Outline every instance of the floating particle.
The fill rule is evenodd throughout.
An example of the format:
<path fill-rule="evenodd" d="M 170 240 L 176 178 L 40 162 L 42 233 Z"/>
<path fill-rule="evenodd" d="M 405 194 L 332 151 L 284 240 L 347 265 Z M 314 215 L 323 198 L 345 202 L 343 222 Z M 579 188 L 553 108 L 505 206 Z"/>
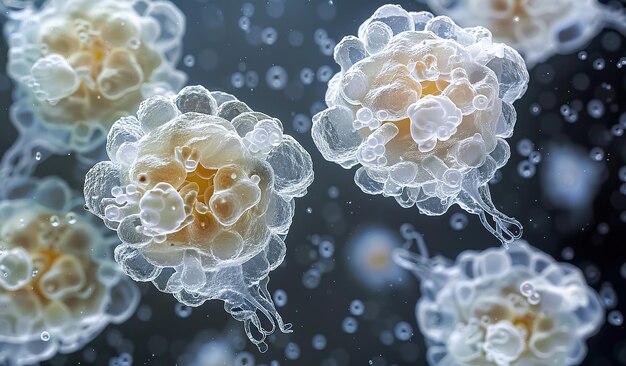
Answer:
<path fill-rule="evenodd" d="M 122 244 L 117 246 L 115 259 L 129 276 L 138 281 L 151 281 L 161 291 L 171 293 L 183 304 L 194 307 L 215 298 L 225 302 L 225 310 L 244 323 L 248 337 L 263 351 L 268 348 L 264 341 L 276 326 L 283 332 L 290 332 L 290 325 L 284 323 L 275 308 L 267 288 L 269 272 L 281 264 L 286 253 L 283 238 L 288 232 L 295 209 L 293 198 L 304 196 L 313 179 L 312 161 L 309 155 L 293 137 L 283 134 L 282 124 L 278 120 L 254 111 L 231 95 L 219 92 L 212 93 L 200 86 L 185 87 L 175 98 L 152 97 L 142 103 L 136 116 L 123 117 L 114 124 L 108 138 L 107 149 L 110 160 L 99 163 L 90 170 L 85 179 L 86 207 L 117 232 Z M 253 336 L 251 325 L 258 329 Z M 262 323 L 259 316 L 267 318 Z"/>
<path fill-rule="evenodd" d="M 288 81 L 288 76 L 286 71 L 283 67 L 279 66 L 273 66 L 267 70 L 266 75 L 266 82 L 270 89 L 275 90 L 280 90 L 284 89 L 287 85 Z"/>
<path fill-rule="evenodd" d="M 450 224 L 452 228 L 453 229 L 457 231 L 462 230 L 466 227 L 468 223 L 468 219 L 466 215 L 462 213 L 454 213 L 450 218 Z"/>
<path fill-rule="evenodd" d="M 93 151 L 103 146 L 109 129 L 120 115 L 135 113 L 141 101 L 153 95 L 169 95 L 180 90 L 187 76 L 175 68 L 181 56 L 181 40 L 185 31 L 185 15 L 169 1 L 151 1 L 146 4 L 139 0 L 122 1 L 116 0 L 68 0 L 45 2 L 41 8 L 22 20 L 9 22 L 6 33 L 10 51 L 6 70 L 16 84 L 16 100 L 11 109 L 11 119 L 22 135 L 5 157 L 2 168 L 19 174 L 28 173 L 37 163 L 18 157 L 36 146 L 55 154 L 79 153 L 82 159 L 93 163 Z M 141 4 L 146 8 L 140 12 Z"/>
<path fill-rule="evenodd" d="M 460 0 L 456 1 L 442 0 L 425 0 L 432 10 L 437 14 L 449 16 L 463 27 L 483 26 L 490 30 L 495 40 L 508 44 L 519 51 L 524 57 L 530 68 L 556 54 L 568 54 L 580 50 L 605 27 L 612 27 L 625 32 L 626 16 L 622 11 L 616 11 L 596 0 L 565 0 L 543 1 L 511 0 L 502 1 Z M 582 60 L 586 60 L 588 56 L 586 52 L 582 51 L 577 56 Z"/>
<path fill-rule="evenodd" d="M 365 305 L 364 304 L 361 300 L 356 299 L 351 302 L 350 307 L 349 309 L 351 314 L 355 316 L 359 316 L 363 314 L 365 309 Z"/>
<path fill-rule="evenodd" d="M 410 339 L 413 335 L 413 329 L 411 325 L 407 322 L 402 321 L 402 322 L 397 323 L 395 327 L 394 328 L 394 333 L 396 338 L 401 341 L 406 341 Z"/>
<path fill-rule="evenodd" d="M 410 13 L 398 6 L 384 5 L 359 27 L 358 37 L 346 36 L 335 48 L 335 60 L 342 69 L 329 82 L 325 103 L 330 107 L 313 117 L 312 137 L 325 159 L 347 168 L 359 166 L 355 174 L 355 183 L 367 194 L 381 194 L 395 199 L 404 208 L 416 206 L 422 214 L 433 216 L 444 214 L 452 204 L 457 204 L 467 211 L 479 215 L 483 225 L 505 245 L 521 236 L 522 226 L 518 221 L 499 212 L 491 201 L 488 183 L 498 169 L 505 165 L 511 154 L 505 138 L 512 136 L 516 113 L 511 104 L 525 93 L 529 77 L 524 62 L 518 53 L 506 45 L 492 42 L 488 31 L 483 28 L 462 29 L 445 17 L 434 17 L 428 12 Z"/>
<path fill-rule="evenodd" d="M 419 255 L 406 249 L 398 249 L 393 256 L 398 264 L 412 271 L 421 282 L 422 294 L 416 305 L 417 324 L 428 345 L 427 358 L 429 366 L 462 364 L 485 365 L 579 365 L 586 356 L 585 340 L 597 332 L 604 321 L 605 312 L 598 295 L 585 281 L 581 270 L 568 264 L 556 262 L 553 258 L 522 241 L 514 241 L 508 249 L 494 248 L 480 252 L 466 251 L 460 254 L 455 261 L 440 257 L 429 258 L 423 243 L 417 242 Z M 410 248 L 413 243 L 407 243 L 404 248 Z"/>
<path fill-rule="evenodd" d="M 383 290 L 389 287 L 390 284 L 401 285 L 406 278 L 403 270 L 395 264 L 392 258 L 393 250 L 399 247 L 401 243 L 395 232 L 383 227 L 374 226 L 370 226 L 361 229 L 353 234 L 349 240 L 347 249 L 348 253 L 348 267 L 351 271 L 355 280 L 369 288 L 376 290 Z"/>
<path fill-rule="evenodd" d="M 343 319 L 342 323 L 342 327 L 343 331 L 349 334 L 354 334 L 358 329 L 358 323 L 356 319 L 350 316 Z"/>
<path fill-rule="evenodd" d="M 92 341 L 109 323 L 122 323 L 132 315 L 138 304 L 140 294 L 135 284 L 122 274 L 113 257 L 113 249 L 118 241 L 90 215 L 84 215 L 80 196 L 73 193 L 65 182 L 56 178 L 35 179 L 27 178 L 13 178 L 3 182 L 3 194 L 0 198 L 0 242 L 3 246 L 0 257 L 0 323 L 13 326 L 3 326 L 0 331 L 0 363 L 12 365 L 31 365 L 50 359 L 58 353 L 72 353 Z"/>
<path fill-rule="evenodd" d="M 312 340 L 312 344 L 313 348 L 317 350 L 321 350 L 325 349 L 327 344 L 327 340 L 325 336 L 320 334 L 318 334 L 314 336 Z"/>

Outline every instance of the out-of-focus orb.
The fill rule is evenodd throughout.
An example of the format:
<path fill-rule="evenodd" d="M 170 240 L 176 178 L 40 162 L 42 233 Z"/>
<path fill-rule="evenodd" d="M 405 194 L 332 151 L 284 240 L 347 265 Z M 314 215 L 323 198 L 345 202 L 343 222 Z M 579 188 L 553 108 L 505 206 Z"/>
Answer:
<path fill-rule="evenodd" d="M 119 240 L 95 221 L 91 215 L 84 215 L 82 197 L 72 194 L 66 183 L 56 178 L 47 178 L 42 180 L 18 179 L 2 183 L 8 185 L 0 203 L 0 304 L 0 363 L 12 365 L 30 365 L 53 357 L 57 352 L 68 353 L 76 351 L 92 340 L 110 323 L 121 323 L 131 316 L 139 301 L 139 292 L 135 284 L 122 273 L 113 257 L 113 249 Z"/>
<path fill-rule="evenodd" d="M 611 25 L 622 30 L 626 30 L 626 17 L 624 13 L 614 12 L 597 0 L 429 0 L 425 0 L 434 13 L 450 17 L 463 27 L 484 26 L 492 32 L 494 40 L 505 43 L 521 52 L 529 68 L 555 54 L 567 54 L 578 50 L 583 47 L 607 25 Z"/>
<path fill-rule="evenodd" d="M 11 109 L 11 117 L 26 143 L 36 142 L 44 149 L 54 153 L 76 152 L 82 154 L 91 152 L 101 146 L 111 125 L 120 117 L 135 113 L 140 102 L 150 96 L 176 93 L 184 84 L 186 75 L 175 68 L 180 57 L 182 40 L 185 30 L 185 16 L 168 0 L 49 0 L 38 10 L 21 19 L 8 22 L 5 31 L 9 46 L 7 71 L 16 84 L 15 103 Z"/>
<path fill-rule="evenodd" d="M 588 286 L 581 270 L 569 264 L 556 262 L 553 258 L 522 241 L 515 241 L 509 249 L 493 248 L 482 252 L 468 251 L 461 253 L 455 263 L 443 257 L 428 258 L 402 249 L 395 253 L 399 264 L 413 271 L 421 281 L 422 295 L 416 306 L 416 314 L 418 325 L 428 344 L 427 360 L 430 366 L 457 365 L 538 365 L 576 365 L 581 363 L 587 352 L 585 340 L 597 332 L 604 320 L 604 309 L 596 292 Z"/>
<path fill-rule="evenodd" d="M 403 283 L 405 271 L 396 264 L 393 260 L 393 251 L 402 245 L 400 239 L 395 232 L 383 227 L 377 226 L 369 226 L 354 233 L 351 237 L 348 243 L 346 256 L 348 261 L 348 265 L 355 279 L 364 285 L 375 290 L 382 290 L 388 287 L 392 284 L 398 286 Z"/>
<path fill-rule="evenodd" d="M 481 27 L 462 29 L 448 17 L 435 17 L 429 12 L 409 13 L 399 6 L 385 5 L 359 27 L 358 37 L 347 36 L 335 47 L 335 59 L 342 70 L 329 81 L 326 102 L 329 108 L 314 116 L 312 131 L 314 141 L 324 158 L 347 168 L 360 165 L 355 175 L 355 183 L 366 193 L 394 197 L 403 208 L 417 206 L 420 212 L 427 215 L 442 215 L 454 204 L 458 204 L 466 210 L 479 215 L 486 228 L 505 244 L 519 237 L 522 228 L 519 222 L 500 213 L 492 203 L 487 183 L 510 158 L 510 147 L 504 139 L 512 135 L 517 113 L 511 104 L 526 92 L 529 77 L 523 60 L 515 50 L 503 44 L 493 43 L 490 31 Z M 511 225 L 516 227 L 517 234 L 510 230 Z M 491 216 L 492 225 L 486 216 Z"/>
<path fill-rule="evenodd" d="M 565 212 L 561 219 L 557 216 L 557 223 L 562 231 L 575 230 L 580 224 L 584 224 L 593 212 L 592 205 L 603 179 L 606 168 L 604 163 L 591 160 L 587 150 L 572 144 L 550 144 L 547 149 L 541 171 L 541 181 L 542 193 L 550 207 Z"/>
<path fill-rule="evenodd" d="M 267 291 L 268 274 L 283 261 L 285 254 L 284 238 L 288 232 L 295 209 L 294 198 L 304 196 L 313 179 L 312 159 L 294 138 L 284 134 L 281 122 L 262 113 L 253 111 L 244 103 L 227 94 L 209 91 L 200 86 L 185 87 L 177 96 L 170 98 L 155 95 L 142 103 L 136 117 L 123 117 L 114 124 L 108 136 L 107 151 L 111 160 L 99 163 L 86 175 L 85 198 L 90 211 L 103 219 L 110 228 L 116 230 L 123 243 L 115 249 L 116 259 L 128 275 L 139 281 L 152 281 L 159 290 L 173 294 L 181 303 L 197 307 L 210 298 L 223 300 L 227 311 L 244 324 L 248 337 L 263 350 L 267 349 L 264 338 L 273 332 L 276 322 L 282 331 L 290 330 L 277 312 Z M 266 330 L 259 319 L 257 309 L 272 327 Z M 258 338 L 254 337 L 250 329 L 251 324 L 258 329 Z"/>

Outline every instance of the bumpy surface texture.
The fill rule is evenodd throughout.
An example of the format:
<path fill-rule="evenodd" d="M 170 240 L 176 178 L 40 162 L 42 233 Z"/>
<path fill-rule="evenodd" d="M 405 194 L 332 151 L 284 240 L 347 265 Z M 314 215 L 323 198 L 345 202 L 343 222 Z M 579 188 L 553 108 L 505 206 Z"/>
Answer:
<path fill-rule="evenodd" d="M 358 37 L 347 36 L 335 47 L 335 59 L 342 69 L 329 82 L 326 101 L 329 108 L 314 117 L 312 133 L 316 145 L 325 158 L 346 168 L 360 165 L 355 175 L 355 183 L 366 193 L 393 196 L 402 207 L 417 206 L 422 214 L 441 215 L 453 204 L 458 204 L 468 211 L 479 215 L 484 225 L 505 244 L 521 235 L 521 224 L 498 212 L 492 204 L 487 184 L 497 169 L 506 164 L 511 152 L 504 138 L 512 136 L 517 114 L 511 104 L 523 95 L 527 87 L 528 77 L 524 62 L 517 52 L 508 46 L 492 42 L 490 31 L 480 27 L 464 29 L 457 26 L 448 17 L 434 17 L 428 12 L 410 13 L 398 6 L 385 5 L 359 27 Z M 513 224 L 519 232 L 514 234 L 509 228 Z M 487 215 L 492 216 L 493 223 L 489 222 Z"/>
<path fill-rule="evenodd" d="M 8 73 L 16 84 L 15 103 L 11 109 L 11 119 L 21 133 L 22 139 L 5 158 L 5 162 L 34 148 L 55 153 L 77 152 L 85 155 L 102 146 L 111 125 L 122 116 L 135 113 L 140 102 L 150 96 L 176 93 L 184 84 L 186 77 L 184 73 L 175 69 L 181 53 L 181 42 L 185 29 L 185 17 L 171 2 L 162 0 L 49 0 L 39 9 L 23 19 L 11 21 L 4 27 L 9 46 Z M 33 157 L 30 151 L 20 164 L 32 164 Z M 15 169 L 28 169 L 17 163 Z"/>
<path fill-rule="evenodd" d="M 427 0 L 428 5 L 435 13 L 448 16 L 464 27 L 483 26 L 491 31 L 495 40 L 505 43 L 518 50 L 524 57 L 529 67 L 545 60 L 556 53 L 570 53 L 583 47 L 607 24 L 616 26 L 622 30 L 626 29 L 626 18 L 623 13 L 611 13 L 609 9 L 597 0 L 463 0 L 456 1 L 444 0 Z"/>
<path fill-rule="evenodd" d="M 139 281 L 152 281 L 161 291 L 172 293 L 181 302 L 195 307 L 210 299 L 225 300 L 225 309 L 244 324 L 248 335 L 263 351 L 265 337 L 273 332 L 276 322 L 281 330 L 288 331 L 290 327 L 282 322 L 267 291 L 268 274 L 283 261 L 285 253 L 284 238 L 288 232 L 295 209 L 294 197 L 302 197 L 313 180 L 312 159 L 296 140 L 284 134 L 281 122 L 262 113 L 252 111 L 247 105 L 230 95 L 218 92 L 211 93 L 201 86 L 185 87 L 175 98 L 153 97 L 141 103 L 137 117 L 125 117 L 115 123 L 108 136 L 107 151 L 111 161 L 100 162 L 86 175 L 85 196 L 89 210 L 103 219 L 108 226 L 117 231 L 123 244 L 116 248 L 116 259 L 128 275 Z M 265 329 L 258 318 L 258 311 L 266 317 L 272 329 Z M 251 324 L 258 330 L 256 336 L 251 333 Z"/>
<path fill-rule="evenodd" d="M 553 258 L 522 241 L 515 241 L 508 250 L 501 248 L 491 249 L 481 252 L 467 251 L 462 253 L 455 262 L 439 257 L 431 259 L 400 250 L 396 258 L 399 264 L 415 272 L 422 283 L 422 294 L 416 308 L 417 322 L 428 346 L 427 359 L 431 366 L 466 366 L 473 365 L 522 366 L 576 365 L 581 363 L 587 352 L 585 343 L 586 339 L 596 333 L 604 319 L 604 309 L 596 292 L 587 285 L 581 270 L 569 264 L 556 262 Z"/>
<path fill-rule="evenodd" d="M 68 353 L 78 350 L 95 337 L 110 323 L 121 323 L 131 316 L 139 301 L 139 292 L 135 284 L 122 273 L 113 257 L 113 247 L 120 241 L 106 230 L 102 230 L 93 216 L 84 214 L 82 197 L 72 194 L 65 182 L 55 178 L 47 178 L 40 181 L 29 179 L 18 179 L 2 183 L 8 186 L 0 202 L 0 293 L 0 364 L 17 365 L 29 365 L 51 358 L 58 352 Z"/>

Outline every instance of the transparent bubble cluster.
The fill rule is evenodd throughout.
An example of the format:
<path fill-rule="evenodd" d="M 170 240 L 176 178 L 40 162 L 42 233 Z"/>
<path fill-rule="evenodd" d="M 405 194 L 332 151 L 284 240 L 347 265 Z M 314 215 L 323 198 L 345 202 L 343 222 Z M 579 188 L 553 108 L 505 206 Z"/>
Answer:
<path fill-rule="evenodd" d="M 506 45 L 492 42 L 490 32 L 482 27 L 462 29 L 448 17 L 435 17 L 428 12 L 410 13 L 398 6 L 385 5 L 360 26 L 358 37 L 347 36 L 335 47 L 335 59 L 342 69 L 330 80 L 326 97 L 328 108 L 313 118 L 312 137 L 324 158 L 347 168 L 360 165 L 355 175 L 355 183 L 366 193 L 394 197 L 402 207 L 417 206 L 425 215 L 442 215 L 455 202 L 468 211 L 479 215 L 484 225 L 505 244 L 520 236 L 510 231 L 508 225 L 515 225 L 521 233 L 521 226 L 517 221 L 498 212 L 492 204 L 487 184 L 498 169 L 505 165 L 510 155 L 510 148 L 504 139 L 512 135 L 517 115 L 511 104 L 525 93 L 529 77 L 524 62 L 518 53 Z M 487 220 L 487 215 L 492 216 L 495 227 Z"/>
<path fill-rule="evenodd" d="M 173 294 L 181 302 L 190 306 L 198 306 L 211 298 L 225 301 L 225 309 L 244 324 L 247 335 L 262 351 L 267 348 L 264 340 L 277 326 L 284 332 L 289 331 L 289 324 L 284 324 L 276 310 L 267 289 L 268 274 L 283 261 L 285 254 L 284 238 L 288 232 L 295 209 L 294 198 L 304 196 L 313 179 L 311 158 L 295 139 L 283 133 L 283 126 L 279 120 L 253 110 L 233 96 L 219 92 L 211 92 L 200 86 L 185 87 L 175 98 L 156 96 L 143 101 L 136 116 L 123 117 L 113 125 L 107 139 L 107 152 L 111 160 L 98 163 L 88 172 L 85 182 L 85 198 L 90 211 L 104 220 L 108 227 L 117 231 L 123 243 L 115 249 L 115 257 L 127 274 L 137 281 L 152 281 L 159 290 Z M 271 325 L 270 330 L 260 323 L 259 312 L 268 319 L 263 321 Z M 251 325 L 259 332 L 253 335 Z"/>
<path fill-rule="evenodd" d="M 530 68 L 555 54 L 565 54 L 577 51 L 595 37 L 606 24 L 626 31 L 626 15 L 622 12 L 615 12 L 596 0 L 462 0 L 458 1 L 440 0 L 425 0 L 435 13 L 448 16 L 464 27 L 484 26 L 492 32 L 495 40 L 505 43 L 518 50 L 524 57 Z"/>
<path fill-rule="evenodd" d="M 429 365 L 495 365 L 499 366 L 516 365 L 576 365 L 582 362 L 587 352 L 585 340 L 595 334 L 603 323 L 605 311 L 596 292 L 588 286 L 581 270 L 569 264 L 556 262 L 553 258 L 522 241 L 515 241 L 509 249 L 493 248 L 482 252 L 466 251 L 459 255 L 455 263 L 441 256 L 430 259 L 426 256 L 414 254 L 404 249 L 397 251 L 395 258 L 399 264 L 413 271 L 421 280 L 422 296 L 415 307 L 418 325 L 428 344 L 427 358 Z"/>
<path fill-rule="evenodd" d="M 82 197 L 72 194 L 66 183 L 56 178 L 47 178 L 42 180 L 28 179 L 16 179 L 2 183 L 8 186 L 0 203 L 0 364 L 17 365 L 30 365 L 49 359 L 59 352 L 68 353 L 78 350 L 93 339 L 110 323 L 121 323 L 130 317 L 139 303 L 139 292 L 135 284 L 122 273 L 113 258 L 113 248 L 119 240 L 107 230 L 102 230 L 92 215 L 85 215 L 82 206 Z"/>
<path fill-rule="evenodd" d="M 181 53 L 181 41 L 185 31 L 185 15 L 167 0 L 94 1 L 90 0 L 50 0 L 27 17 L 9 22 L 5 30 L 9 46 L 7 72 L 16 84 L 15 102 L 11 110 L 11 118 L 22 135 L 24 145 L 38 144 L 54 153 L 78 152 L 84 155 L 101 146 L 111 125 L 121 116 L 135 113 L 140 102 L 149 96 L 176 93 L 186 81 L 186 74 L 175 69 Z M 18 146 L 10 155 L 20 154 L 25 146 Z"/>

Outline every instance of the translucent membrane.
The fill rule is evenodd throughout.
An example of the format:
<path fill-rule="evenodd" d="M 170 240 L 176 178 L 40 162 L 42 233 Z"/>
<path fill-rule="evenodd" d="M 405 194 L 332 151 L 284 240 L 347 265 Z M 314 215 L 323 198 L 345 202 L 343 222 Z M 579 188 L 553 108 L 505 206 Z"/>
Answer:
<path fill-rule="evenodd" d="M 415 309 L 418 325 L 428 344 L 427 359 L 430 366 L 457 365 L 576 365 L 582 362 L 586 354 L 585 340 L 595 334 L 603 323 L 605 311 L 596 292 L 587 285 L 581 270 L 569 264 L 556 262 L 553 258 L 522 241 L 514 241 L 509 249 L 493 248 L 481 252 L 467 251 L 460 254 L 454 262 L 442 257 L 429 258 L 422 237 L 406 224 L 401 231 L 407 241 L 404 248 L 395 250 L 394 260 L 401 266 L 413 272 L 421 282 L 421 296 Z M 416 243 L 417 253 L 409 250 Z"/>
<path fill-rule="evenodd" d="M 276 310 L 267 288 L 269 273 L 283 261 L 285 254 L 284 238 L 288 232 L 295 209 L 294 198 L 304 196 L 313 179 L 311 158 L 295 139 L 284 134 L 281 122 L 262 113 L 254 111 L 231 95 L 209 91 L 199 85 L 183 88 L 177 96 L 169 98 L 157 96 L 145 100 L 140 106 L 136 117 L 123 117 L 113 125 L 107 139 L 107 152 L 111 160 L 98 163 L 88 172 L 85 182 L 85 198 L 90 211 L 104 220 L 107 226 L 116 231 L 123 243 L 116 248 L 115 257 L 127 274 L 137 281 L 152 281 L 159 290 L 173 294 L 181 302 L 190 306 L 198 306 L 208 300 L 219 299 L 225 302 L 225 310 L 244 323 L 247 335 L 262 351 L 266 350 L 265 338 L 277 328 L 284 332 L 290 332 L 290 324 L 285 324 Z"/>
<path fill-rule="evenodd" d="M 499 212 L 492 202 L 487 184 L 510 157 L 510 149 L 505 139 L 512 135 L 517 116 L 512 104 L 525 93 L 529 77 L 523 59 L 515 50 L 503 44 L 493 42 L 489 30 L 479 27 L 462 29 L 448 17 L 436 17 L 426 12 L 407 12 L 399 6 L 384 5 L 359 27 L 358 37 L 347 36 L 335 47 L 335 59 L 342 69 L 329 82 L 326 100 L 328 108 L 313 118 L 312 136 L 317 147 L 325 158 L 347 168 L 358 166 L 354 182 L 366 193 L 394 197 L 403 208 L 416 206 L 421 213 L 432 216 L 444 214 L 452 204 L 457 204 L 469 212 L 479 215 L 484 226 L 505 245 L 522 236 L 522 225 L 517 221 Z"/>
<path fill-rule="evenodd" d="M 121 116 L 135 113 L 140 102 L 151 95 L 167 95 L 179 91 L 186 79 L 185 73 L 174 69 L 180 57 L 181 41 L 185 31 L 185 16 L 169 1 L 121 0 L 49 0 L 39 8 L 29 8 L 29 16 L 10 20 L 5 28 L 9 49 L 7 72 L 15 83 L 14 100 L 10 113 L 11 120 L 19 131 L 20 138 L 2 161 L 0 168 L 5 176 L 27 174 L 43 159 L 35 159 L 31 152 L 38 151 L 57 154 L 78 153 L 83 162 L 99 160 L 98 152 L 105 141 L 109 128 Z"/>
<path fill-rule="evenodd" d="M 488 28 L 493 34 L 494 40 L 505 43 L 518 50 L 523 56 L 530 68 L 556 54 L 567 54 L 580 50 L 606 26 L 612 27 L 626 34 L 626 13 L 622 10 L 618 12 L 596 0 L 553 0 L 549 1 L 537 0 L 463 0 L 457 1 L 441 0 L 425 0 L 435 13 L 451 17 L 455 22 L 464 27 L 482 26 Z"/>
<path fill-rule="evenodd" d="M 57 352 L 68 353 L 77 351 L 93 339 L 110 323 L 121 323 L 132 315 L 138 304 L 140 294 L 135 284 L 123 275 L 113 257 L 113 249 L 118 239 L 97 223 L 91 215 L 84 215 L 81 198 L 72 193 L 65 182 L 55 178 L 48 178 L 41 180 L 21 178 L 4 181 L 5 189 L 0 202 L 0 363 L 11 365 L 30 365 L 52 358 Z"/>

